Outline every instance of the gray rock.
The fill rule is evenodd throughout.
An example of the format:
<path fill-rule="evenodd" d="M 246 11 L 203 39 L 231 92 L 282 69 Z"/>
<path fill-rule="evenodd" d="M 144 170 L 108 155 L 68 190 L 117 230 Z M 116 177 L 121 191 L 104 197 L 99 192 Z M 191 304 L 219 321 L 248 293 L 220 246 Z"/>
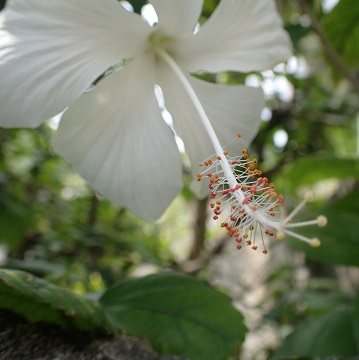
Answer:
<path fill-rule="evenodd" d="M 5 310 L 0 310 L 0 360 L 181 360 L 177 357 L 162 357 L 152 351 L 147 344 L 132 337 L 120 335 L 90 335 L 86 333 L 75 331 L 67 331 L 57 326 L 49 324 L 41 323 L 31 324 L 21 317 Z"/>

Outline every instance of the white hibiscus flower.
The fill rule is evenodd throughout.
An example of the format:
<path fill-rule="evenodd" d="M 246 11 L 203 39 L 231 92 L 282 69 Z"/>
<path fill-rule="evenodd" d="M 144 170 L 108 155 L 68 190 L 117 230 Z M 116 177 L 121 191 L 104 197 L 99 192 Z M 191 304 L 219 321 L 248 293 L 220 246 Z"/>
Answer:
<path fill-rule="evenodd" d="M 194 30 L 201 12 L 203 0 L 149 0 L 157 12 L 159 23 L 151 27 L 137 14 L 129 12 L 117 0 L 9 0 L 0 18 L 0 125 L 4 127 L 35 127 L 66 108 L 53 142 L 54 149 L 75 167 L 80 174 L 99 192 L 114 202 L 129 209 L 144 220 L 154 220 L 160 216 L 182 187 L 182 173 L 181 160 L 172 131 L 163 120 L 154 92 L 155 83 L 162 87 L 167 107 L 173 118 L 175 130 L 183 140 L 191 163 L 195 166 L 214 152 L 223 153 L 221 145 L 229 142 L 239 130 L 247 142 L 251 141 L 258 129 L 263 102 L 261 90 L 240 86 L 222 86 L 196 79 L 190 74 L 202 70 L 208 72 L 265 70 L 286 59 L 290 54 L 290 42 L 284 31 L 273 0 L 222 0 L 212 15 L 196 34 Z M 85 92 L 104 72 L 125 58 L 127 65 L 110 72 L 99 80 L 93 90 Z M 202 196 L 207 186 L 202 186 L 197 192 Z"/>

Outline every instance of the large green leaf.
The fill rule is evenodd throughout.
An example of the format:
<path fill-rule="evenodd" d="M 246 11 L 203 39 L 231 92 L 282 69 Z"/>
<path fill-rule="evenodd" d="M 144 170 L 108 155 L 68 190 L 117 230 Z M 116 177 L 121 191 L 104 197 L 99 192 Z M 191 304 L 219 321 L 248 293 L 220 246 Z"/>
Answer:
<path fill-rule="evenodd" d="M 359 2 L 351 0 L 341 0 L 338 4 L 324 19 L 325 30 L 328 37 L 338 52 L 343 58 L 347 65 L 353 68 L 359 65 L 358 49 L 359 39 Z"/>
<path fill-rule="evenodd" d="M 310 319 L 303 322 L 287 337 L 282 345 L 271 358 L 273 360 L 294 358 L 301 357 L 309 357 L 344 356 L 353 356 L 358 354 L 357 345 L 353 329 L 353 320 L 354 312 L 351 310 L 344 310 L 331 313 L 320 318 Z"/>
<path fill-rule="evenodd" d="M 81 330 L 88 331 L 94 331 L 110 327 L 102 310 L 98 303 L 92 302 L 48 282 L 31 274 L 17 270 L 0 269 L 0 308 L 7 309 L 19 314 L 23 316 L 31 322 L 46 322 L 55 324 L 66 327 L 74 327 Z"/>
<path fill-rule="evenodd" d="M 175 354 L 185 356 L 193 360 L 226 359 L 243 340 L 246 329 L 243 323 L 243 316 L 232 307 L 230 298 L 214 290 L 202 282 L 194 278 L 172 273 L 163 273 L 138 279 L 129 279 L 122 281 L 106 291 L 100 301 L 112 322 L 118 328 L 150 341 L 155 350 L 163 354 Z"/>

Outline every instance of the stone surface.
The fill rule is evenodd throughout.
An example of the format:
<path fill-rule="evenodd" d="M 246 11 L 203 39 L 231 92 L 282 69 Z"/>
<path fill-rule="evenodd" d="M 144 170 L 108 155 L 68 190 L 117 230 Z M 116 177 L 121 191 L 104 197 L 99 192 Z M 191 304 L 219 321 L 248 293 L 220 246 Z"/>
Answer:
<path fill-rule="evenodd" d="M 30 324 L 22 318 L 10 312 L 4 310 L 0 310 L 0 360 L 180 360 L 180 357 L 170 357 L 160 356 L 153 352 L 148 345 L 134 338 L 126 336 L 118 335 L 113 336 L 105 335 L 89 336 L 88 334 L 80 332 L 69 332 L 59 327 L 44 323 Z"/>

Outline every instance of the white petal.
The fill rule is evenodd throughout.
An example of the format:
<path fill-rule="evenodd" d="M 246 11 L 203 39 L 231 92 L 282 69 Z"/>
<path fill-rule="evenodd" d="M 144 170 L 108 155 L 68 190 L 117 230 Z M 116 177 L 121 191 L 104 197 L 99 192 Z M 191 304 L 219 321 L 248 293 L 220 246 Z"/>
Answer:
<path fill-rule="evenodd" d="M 162 119 L 154 93 L 154 59 L 148 56 L 133 61 L 122 70 L 114 73 L 101 80 L 94 90 L 81 96 L 65 113 L 53 141 L 54 150 L 75 166 L 78 172 L 99 192 L 118 205 L 126 207 L 138 216 L 146 220 L 156 220 L 182 188 L 182 173 L 180 156 L 172 132 Z"/>
<path fill-rule="evenodd" d="M 220 142 L 224 146 L 236 138 L 238 132 L 242 134 L 243 142 L 234 142 L 227 148 L 232 156 L 239 155 L 242 147 L 248 145 L 258 131 L 260 120 L 260 115 L 264 105 L 263 93 L 260 89 L 243 86 L 223 86 L 199 80 L 188 75 L 189 80 L 210 120 Z M 200 172 L 198 165 L 214 153 L 214 149 L 203 125 L 189 97 L 178 81 L 175 75 L 166 65 L 161 63 L 161 69 L 158 73 L 159 84 L 163 89 L 166 105 L 173 118 L 176 131 L 184 142 L 186 151 L 191 161 L 194 174 Z M 208 193 L 208 189 L 202 186 L 196 189 L 197 194 L 202 197 Z"/>
<path fill-rule="evenodd" d="M 245 72 L 256 70 L 262 70 L 271 68 L 278 63 L 287 60 L 291 53 L 291 47 L 289 37 L 282 27 L 282 22 L 276 10 L 274 0 L 221 0 L 215 11 L 198 33 L 187 39 L 180 40 L 171 47 L 171 52 L 183 69 L 193 72 L 200 70 L 205 70 L 211 72 L 217 72 L 231 70 Z"/>
<path fill-rule="evenodd" d="M 179 38 L 193 34 L 196 25 L 202 9 L 203 0 L 150 0 L 150 2 L 155 8 L 159 21 L 157 26 L 157 30 L 167 37 L 175 38 Z"/>
<path fill-rule="evenodd" d="M 123 58 L 132 56 L 143 51 L 149 34 L 152 30 L 138 15 L 128 12 L 116 0 L 10 0 L 4 12 L 0 27 L 0 125 L 6 127 L 36 127 L 43 121 L 60 112 L 90 86 L 92 82 L 108 68 Z"/>

